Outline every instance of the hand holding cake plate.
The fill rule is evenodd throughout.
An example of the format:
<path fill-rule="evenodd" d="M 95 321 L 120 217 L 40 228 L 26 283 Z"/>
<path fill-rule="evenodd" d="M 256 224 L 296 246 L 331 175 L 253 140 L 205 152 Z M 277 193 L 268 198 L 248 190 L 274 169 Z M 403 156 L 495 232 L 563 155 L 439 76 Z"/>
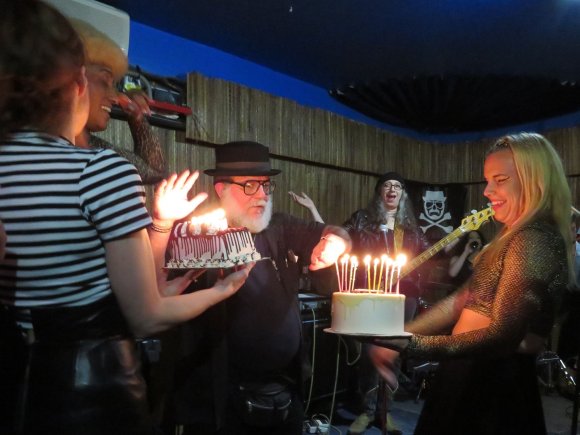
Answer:
<path fill-rule="evenodd" d="M 396 337 L 374 338 L 368 341 L 372 344 L 399 352 L 401 352 L 405 350 L 409 344 L 412 335 L 410 332 L 409 335 L 405 337 Z"/>
<path fill-rule="evenodd" d="M 365 334 L 343 333 L 335 331 L 331 328 L 325 328 L 324 332 L 347 336 L 351 337 L 361 342 L 367 343 L 393 350 L 399 352 L 405 350 L 408 345 L 413 334 L 411 333 L 405 332 L 401 335 L 390 336 L 390 335 L 369 334 Z"/>
<path fill-rule="evenodd" d="M 340 335 L 349 336 L 354 338 L 360 341 L 371 343 L 382 347 L 393 348 L 387 344 L 391 341 L 394 341 L 398 343 L 398 339 L 407 343 L 411 338 L 413 334 L 412 333 L 404 332 L 398 333 L 394 335 L 387 333 L 388 334 L 372 333 L 364 333 L 342 332 L 334 329 L 330 327 L 331 328 L 325 328 L 324 332 Z M 381 344 L 385 343 L 386 345 Z"/>

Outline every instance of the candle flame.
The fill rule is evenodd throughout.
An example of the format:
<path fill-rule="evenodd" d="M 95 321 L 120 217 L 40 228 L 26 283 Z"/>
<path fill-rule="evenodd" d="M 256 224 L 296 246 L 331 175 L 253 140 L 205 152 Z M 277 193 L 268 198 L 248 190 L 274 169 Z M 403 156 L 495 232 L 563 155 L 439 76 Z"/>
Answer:
<path fill-rule="evenodd" d="M 208 233 L 219 231 L 222 231 L 228 228 L 227 220 L 225 216 L 225 212 L 221 207 L 212 211 L 202 215 L 192 217 L 190 221 L 192 226 L 200 227 L 204 225 L 208 227 Z"/>
<path fill-rule="evenodd" d="M 407 258 L 405 254 L 398 254 L 396 258 L 396 262 L 397 266 L 401 267 L 405 265 L 407 261 Z"/>

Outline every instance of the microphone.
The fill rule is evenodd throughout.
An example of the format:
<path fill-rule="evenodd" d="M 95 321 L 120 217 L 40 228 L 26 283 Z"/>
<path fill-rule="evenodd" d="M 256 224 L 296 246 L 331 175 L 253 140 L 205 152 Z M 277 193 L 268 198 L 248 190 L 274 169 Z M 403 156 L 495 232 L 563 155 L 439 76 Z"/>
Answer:
<path fill-rule="evenodd" d="M 380 224 L 379 228 L 383 235 L 384 240 L 387 254 L 388 256 L 390 253 L 389 246 L 388 242 L 387 237 L 388 228 L 386 224 Z"/>

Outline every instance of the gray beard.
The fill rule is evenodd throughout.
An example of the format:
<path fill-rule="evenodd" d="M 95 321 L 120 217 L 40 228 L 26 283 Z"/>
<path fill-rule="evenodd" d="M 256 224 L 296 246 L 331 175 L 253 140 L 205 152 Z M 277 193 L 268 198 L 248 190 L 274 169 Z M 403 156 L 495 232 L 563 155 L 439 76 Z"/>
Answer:
<path fill-rule="evenodd" d="M 239 211 L 236 204 L 232 201 L 228 191 L 221 197 L 221 206 L 225 211 L 229 227 L 245 227 L 253 234 L 259 233 L 265 229 L 269 225 L 272 214 L 272 200 L 270 197 L 266 205 L 264 212 L 260 218 L 253 218 Z"/>

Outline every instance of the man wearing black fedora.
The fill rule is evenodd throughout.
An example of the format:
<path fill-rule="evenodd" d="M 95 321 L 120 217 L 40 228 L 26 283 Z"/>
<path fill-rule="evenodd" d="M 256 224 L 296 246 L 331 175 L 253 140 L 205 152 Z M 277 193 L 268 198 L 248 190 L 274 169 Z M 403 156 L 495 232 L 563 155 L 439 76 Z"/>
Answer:
<path fill-rule="evenodd" d="M 300 262 L 309 263 L 312 272 L 331 266 L 343 252 L 350 250 L 350 237 L 343 228 L 299 219 L 286 214 L 272 212 L 272 193 L 277 185 L 272 178 L 282 171 L 271 168 L 268 148 L 257 142 L 229 142 L 217 147 L 215 169 L 209 169 L 204 172 L 213 177 L 214 187 L 227 218 L 229 227 L 247 227 L 253 235 L 256 248 L 265 260 L 257 262 L 243 287 L 225 303 L 218 304 L 196 321 L 197 327 L 192 335 L 198 343 L 191 351 L 192 355 L 203 356 L 204 364 L 182 365 L 178 371 L 186 374 L 180 384 L 183 397 L 190 396 L 192 403 L 177 405 L 182 409 L 195 410 L 197 417 L 205 417 L 205 422 L 195 421 L 190 414 L 187 418 L 189 424 L 183 433 L 256 434 L 302 434 L 304 408 L 301 395 L 303 359 L 302 350 L 301 321 L 297 296 Z M 206 431 L 199 429 L 212 426 Z"/>

